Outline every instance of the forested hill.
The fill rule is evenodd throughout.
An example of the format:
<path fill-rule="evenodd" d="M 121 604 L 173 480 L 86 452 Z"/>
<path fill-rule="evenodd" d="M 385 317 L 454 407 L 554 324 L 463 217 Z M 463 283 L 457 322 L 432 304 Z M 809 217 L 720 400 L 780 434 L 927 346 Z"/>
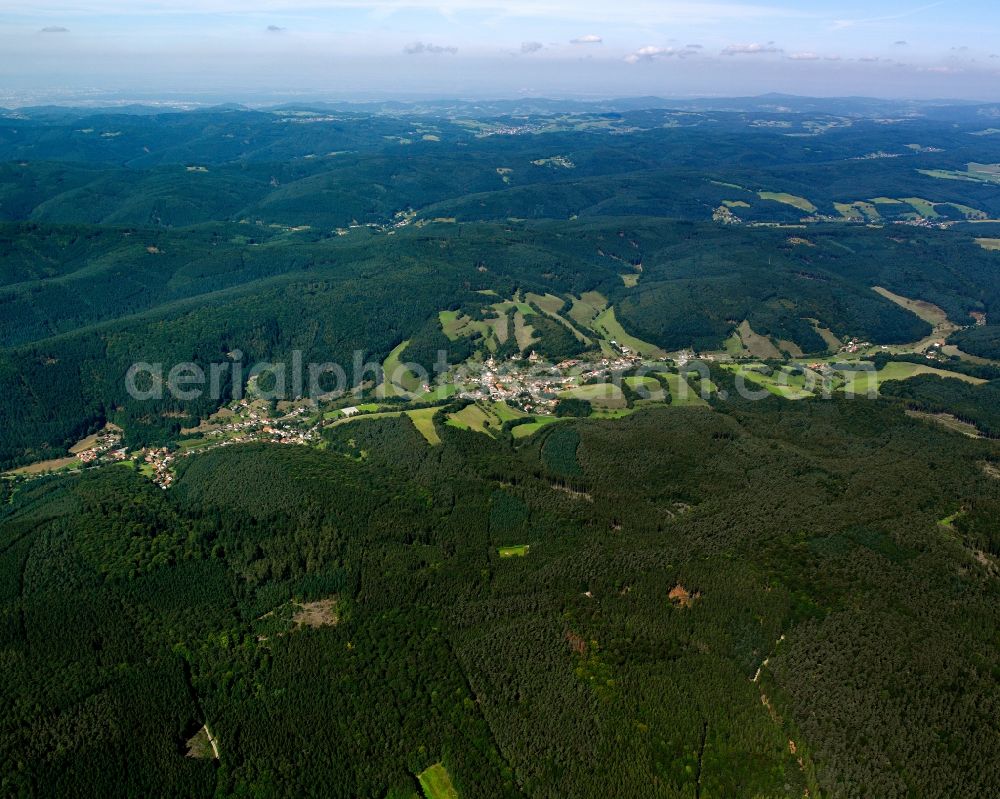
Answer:
<path fill-rule="evenodd" d="M 774 98 L 665 105 L 658 102 L 555 107 L 547 102 L 193 110 L 34 108 L 0 113 L 0 740 L 0 794 L 16 796 L 425 797 L 785 797 L 910 799 L 993 796 L 1000 792 L 1000 592 L 1000 142 L 991 108 L 796 102 Z M 242 367 L 217 395 L 138 397 L 125 377 L 134 364 Z M 372 366 L 340 388 L 272 396 L 269 382 L 242 365 L 304 363 Z M 422 376 L 444 350 L 444 375 Z"/>
<path fill-rule="evenodd" d="M 120 467 L 26 484 L 0 512 L 0 646 L 6 665 L 0 745 L 4 792 L 25 795 L 171 794 L 175 795 L 415 796 L 415 775 L 440 761 L 461 797 L 536 796 L 634 796 L 818 796 L 941 797 L 989 795 L 998 783 L 996 575 L 984 565 L 1000 552 L 995 523 L 1000 497 L 995 448 L 914 421 L 883 403 L 792 404 L 776 400 L 730 412 L 678 408 L 650 411 L 619 422 L 569 422 L 515 450 L 480 433 L 440 426 L 443 443 L 432 448 L 404 417 L 333 428 L 323 450 L 279 446 L 232 448 L 191 460 L 169 493 Z M 198 748 L 196 732 L 205 724 L 219 751 Z"/>

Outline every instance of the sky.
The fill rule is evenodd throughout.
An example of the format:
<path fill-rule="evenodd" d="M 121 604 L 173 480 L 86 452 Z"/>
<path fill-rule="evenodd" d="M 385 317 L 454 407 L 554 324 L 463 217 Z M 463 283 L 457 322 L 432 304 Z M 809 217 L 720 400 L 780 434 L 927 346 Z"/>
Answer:
<path fill-rule="evenodd" d="M 245 100 L 255 97 L 377 98 L 434 97 L 493 98 L 528 96 L 596 98 L 654 95 L 663 97 L 740 96 L 777 92 L 815 96 L 865 95 L 890 98 L 1000 100 L 1000 5 L 994 0 L 907 1 L 811 0 L 711 1 L 683 0 L 49 0 L 0 0 L 0 105 L 113 93 L 146 97 L 214 94 Z"/>

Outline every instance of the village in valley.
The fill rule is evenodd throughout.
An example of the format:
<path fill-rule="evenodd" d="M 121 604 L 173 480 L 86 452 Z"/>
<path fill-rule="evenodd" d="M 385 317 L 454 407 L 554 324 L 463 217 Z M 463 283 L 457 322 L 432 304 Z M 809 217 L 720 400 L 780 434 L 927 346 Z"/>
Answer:
<path fill-rule="evenodd" d="M 747 321 L 739 325 L 725 351 L 667 353 L 626 333 L 614 318 L 614 311 L 600 295 L 590 294 L 584 314 L 563 314 L 571 300 L 575 312 L 585 301 L 530 295 L 492 303 L 482 322 L 455 312 L 441 312 L 441 326 L 451 340 L 473 335 L 480 344 L 474 355 L 431 382 L 420 382 L 401 360 L 408 342 L 404 342 L 386 359 L 379 376 L 347 391 L 318 398 L 270 399 L 251 378 L 246 387 L 246 396 L 229 402 L 195 426 L 181 429 L 173 442 L 129 449 L 122 429 L 111 423 L 72 446 L 67 456 L 22 467 L 3 476 L 15 480 L 113 465 L 135 468 L 164 490 L 174 485 L 179 460 L 224 447 L 253 443 L 322 446 L 324 429 L 371 419 L 408 416 L 431 445 L 441 442 L 434 425 L 439 422 L 493 436 L 509 433 L 516 441 L 568 416 L 585 415 L 600 419 L 620 418 L 647 406 L 659 404 L 706 408 L 717 388 L 709 377 L 712 365 L 734 376 L 739 385 L 789 400 L 844 393 L 875 397 L 880 379 L 905 379 L 929 371 L 970 381 L 974 379 L 945 370 L 948 361 L 957 355 L 945 344 L 948 334 L 957 329 L 940 309 L 875 288 L 884 296 L 926 318 L 935 327 L 930 337 L 906 346 L 876 345 L 853 336 L 831 341 L 827 355 L 796 358 L 777 350 L 773 341 L 754 332 Z M 586 352 L 551 364 L 541 357 L 531 322 L 537 317 L 559 321 L 586 343 Z M 895 362 L 876 374 L 871 359 L 881 354 L 918 356 L 945 368 Z M 573 413 L 563 413 L 568 400 L 576 402 Z M 502 346 L 517 334 L 517 347 Z M 972 320 L 976 326 L 986 322 L 983 317 Z"/>

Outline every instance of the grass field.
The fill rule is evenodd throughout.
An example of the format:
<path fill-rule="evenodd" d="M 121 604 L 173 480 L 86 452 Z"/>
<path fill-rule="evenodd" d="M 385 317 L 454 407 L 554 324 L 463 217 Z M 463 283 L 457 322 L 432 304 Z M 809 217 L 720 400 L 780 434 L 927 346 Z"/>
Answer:
<path fill-rule="evenodd" d="M 494 430 L 499 430 L 502 426 L 502 422 L 492 411 L 488 411 L 478 404 L 470 404 L 457 413 L 450 414 L 446 423 L 454 427 L 483 433 L 492 436 Z"/>
<path fill-rule="evenodd" d="M 523 418 L 528 415 L 519 409 L 513 408 L 503 402 L 495 403 L 492 407 L 493 412 L 501 422 L 511 421 L 516 419 Z"/>
<path fill-rule="evenodd" d="M 368 413 L 349 417 L 340 418 L 333 422 L 334 427 L 353 422 L 358 422 L 368 420 L 391 418 L 397 418 L 403 415 L 403 411 L 396 411 L 394 412 Z"/>
<path fill-rule="evenodd" d="M 873 290 L 887 299 L 913 313 L 933 326 L 939 326 L 948 322 L 947 314 L 937 306 L 921 300 L 913 300 L 894 293 L 882 287 L 874 286 Z"/>
<path fill-rule="evenodd" d="M 599 384 L 580 386 L 563 392 L 562 396 L 589 401 L 596 406 L 607 408 L 616 409 L 625 407 L 626 403 L 625 397 L 620 388 L 611 384 L 603 383 Z"/>
<path fill-rule="evenodd" d="M 551 424 L 559 422 L 564 420 L 554 417 L 537 417 L 535 422 L 524 424 L 513 428 L 512 433 L 513 438 L 518 440 L 527 438 Z"/>
<path fill-rule="evenodd" d="M 910 205 L 921 216 L 927 219 L 932 219 L 937 218 L 941 215 L 935 210 L 935 204 L 922 198 L 911 197 L 909 198 L 902 198 L 903 202 Z"/>
<path fill-rule="evenodd" d="M 452 783 L 449 775 L 443 764 L 439 763 L 433 765 L 417 776 L 426 799 L 459 799 L 459 795 Z"/>
<path fill-rule="evenodd" d="M 522 545 L 518 545 L 498 548 L 499 557 L 503 558 L 524 557 L 529 553 L 530 546 L 526 544 Z"/>
<path fill-rule="evenodd" d="M 765 389 L 776 396 L 790 400 L 800 400 L 814 395 L 805 388 L 805 377 L 801 375 L 792 375 L 777 369 L 773 375 L 765 375 L 754 370 L 751 366 L 730 365 L 725 367 L 735 374 L 741 375 L 743 379 Z"/>
<path fill-rule="evenodd" d="M 659 381 L 652 377 L 629 377 L 625 379 L 625 384 L 638 393 L 643 400 L 664 401 L 663 391 Z"/>
<path fill-rule="evenodd" d="M 572 306 L 568 313 L 573 322 L 584 328 L 589 328 L 594 321 L 607 307 L 607 299 L 598 292 L 585 292 L 578 298 L 574 298 Z"/>
<path fill-rule="evenodd" d="M 591 327 L 600 335 L 608 341 L 614 340 L 619 344 L 627 347 L 645 357 L 661 357 L 665 355 L 664 351 L 654 345 L 632 336 L 626 332 L 616 318 L 614 307 L 608 307 L 593 320 Z"/>
<path fill-rule="evenodd" d="M 12 470 L 8 474 L 32 475 L 41 474 L 45 472 L 67 469 L 76 465 L 80 465 L 80 461 L 75 457 L 66 457 L 57 459 L 48 460 L 32 464 Z"/>
<path fill-rule="evenodd" d="M 798 196 L 786 193 L 761 191 L 757 193 L 761 200 L 778 202 L 795 207 L 807 213 L 816 213 L 817 207 L 808 200 Z"/>
<path fill-rule="evenodd" d="M 699 394 L 688 382 L 684 377 L 676 373 L 664 373 L 664 376 L 667 381 L 671 395 L 671 405 L 682 407 L 708 407 L 708 403 Z"/>
<path fill-rule="evenodd" d="M 780 359 L 782 355 L 771 339 L 755 332 L 752 328 L 749 322 L 745 320 L 738 328 L 738 332 L 745 349 L 755 358 Z"/>
<path fill-rule="evenodd" d="M 921 375 L 934 375 L 944 378 L 956 379 L 975 385 L 981 385 L 988 381 L 981 379 L 920 364 L 904 362 L 890 362 L 881 370 L 877 372 L 862 371 L 862 372 L 845 373 L 843 386 L 840 390 L 864 396 L 869 393 L 872 388 L 876 388 L 885 382 L 895 380 L 905 380 Z"/>
<path fill-rule="evenodd" d="M 529 350 L 536 340 L 534 334 L 534 329 L 526 323 L 524 311 L 519 310 L 515 313 L 514 320 L 514 328 L 515 338 L 518 346 L 521 351 L 525 351 Z"/>
<path fill-rule="evenodd" d="M 401 360 L 402 353 L 410 342 L 405 340 L 390 352 L 383 364 L 384 382 L 379 388 L 378 395 L 384 397 L 404 396 L 408 394 L 419 390 L 420 386 L 419 382 L 413 374 L 403 367 Z"/>
<path fill-rule="evenodd" d="M 1000 238 L 978 238 L 976 240 L 980 247 L 989 251 L 1000 251 Z"/>
<path fill-rule="evenodd" d="M 529 292 L 526 296 L 527 301 L 536 305 L 542 310 L 550 314 L 558 314 L 565 303 L 563 299 L 552 294 L 540 295 Z"/>
<path fill-rule="evenodd" d="M 876 222 L 881 220 L 881 216 L 876 206 L 873 202 L 856 201 L 852 203 L 834 203 L 835 208 L 845 220 L 856 221 L 869 221 Z"/>
<path fill-rule="evenodd" d="M 459 311 L 439 311 L 439 318 L 444 334 L 451 340 L 455 340 L 460 337 L 458 332 L 464 325 L 461 315 Z"/>
<path fill-rule="evenodd" d="M 407 411 L 406 415 L 411 419 L 418 430 L 431 445 L 439 445 L 441 441 L 433 422 L 433 418 L 439 408 L 425 408 L 416 410 Z"/>
<path fill-rule="evenodd" d="M 541 295 L 528 293 L 525 298 L 530 302 L 535 304 L 547 316 L 567 328 L 580 343 L 589 344 L 590 340 L 578 330 L 566 319 L 559 312 L 565 304 L 565 301 L 561 298 L 551 294 Z"/>
<path fill-rule="evenodd" d="M 448 399 L 463 390 L 463 387 L 458 385 L 449 383 L 432 389 L 430 391 L 419 394 L 415 399 L 422 402 L 441 401 Z"/>

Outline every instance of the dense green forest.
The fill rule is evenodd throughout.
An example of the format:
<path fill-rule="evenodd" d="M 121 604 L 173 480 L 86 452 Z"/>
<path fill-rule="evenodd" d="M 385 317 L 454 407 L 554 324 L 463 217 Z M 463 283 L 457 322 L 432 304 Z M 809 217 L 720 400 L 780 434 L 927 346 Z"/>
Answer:
<path fill-rule="evenodd" d="M 19 485 L 1 513 L 4 712 L 0 749 L 5 792 L 44 795 L 130 793 L 382 796 L 395 787 L 414 791 L 413 774 L 443 760 L 462 796 L 606 796 L 609 779 L 631 796 L 923 796 L 988 795 L 996 785 L 998 656 L 995 512 L 1000 484 L 981 464 L 1000 465 L 996 449 L 908 419 L 891 403 L 784 403 L 647 411 L 620 422 L 573 421 L 515 448 L 481 434 L 441 427 L 442 446 L 430 447 L 405 418 L 334 428 L 324 450 L 253 445 L 187 460 L 176 488 L 164 493 L 125 467 Z M 298 627 L 283 608 L 335 597 L 337 624 Z M 219 745 L 218 763 L 184 757 L 184 741 L 206 722 Z M 526 557 L 498 559 L 498 547 L 527 544 Z M 954 525 L 939 522 L 964 508 L 969 516 Z"/>
<path fill-rule="evenodd" d="M 505 103 L 199 109 L 0 109 L 0 471 L 0 554 L 0 794 L 15 796 L 419 797 L 424 772 L 440 763 L 461 797 L 789 797 L 989 797 L 1000 792 L 1000 448 L 1000 191 L 1000 137 L 980 134 L 991 109 L 792 102 L 788 110 L 707 102 L 564 104 L 527 100 Z M 134 398 L 126 388 L 129 366 L 293 361 L 375 365 L 328 405 L 237 400 L 260 387 L 243 373 L 216 396 Z M 472 400 L 455 384 L 386 392 L 378 369 L 403 360 L 433 373 L 442 352 L 449 367 L 587 360 L 603 364 L 576 392 L 552 393 L 550 414 Z M 843 375 L 831 395 L 763 390 L 760 402 L 741 397 L 740 382 L 871 369 L 881 375 L 878 398 L 849 401 Z M 271 426 L 279 416 L 309 429 L 292 446 L 210 437 L 228 418 Z M 68 449 L 99 430 L 114 430 L 122 458 L 83 469 Z M 621 388 L 610 405 L 594 393 L 615 367 Z M 689 368 L 705 372 L 706 395 L 688 398 Z M 156 457 L 176 456 L 165 481 Z"/>

